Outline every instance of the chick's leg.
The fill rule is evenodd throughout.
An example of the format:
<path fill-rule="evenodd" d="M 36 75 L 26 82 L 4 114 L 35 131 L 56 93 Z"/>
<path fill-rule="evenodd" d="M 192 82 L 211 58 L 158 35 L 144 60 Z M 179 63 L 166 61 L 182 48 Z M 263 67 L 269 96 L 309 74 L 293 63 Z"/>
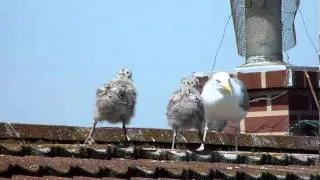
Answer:
<path fill-rule="evenodd" d="M 173 133 L 172 141 L 172 145 L 171 149 L 173 150 L 175 147 L 175 143 L 177 134 L 177 130 L 174 130 Z"/>
<path fill-rule="evenodd" d="M 203 137 L 202 142 L 200 146 L 197 150 L 198 151 L 203 151 L 204 149 L 204 145 L 206 137 L 206 136 L 208 129 L 208 124 L 206 123 L 208 123 L 206 119 L 205 122 Z M 199 136 L 201 134 L 201 130 L 200 132 Z M 201 136 L 200 139 L 202 138 Z"/>
<path fill-rule="evenodd" d="M 127 143 L 129 142 L 127 134 L 127 130 L 126 127 L 125 122 L 123 122 L 122 129 L 125 140 L 126 144 Z"/>
<path fill-rule="evenodd" d="M 235 151 L 237 154 L 238 150 L 238 137 L 240 134 L 240 133 L 239 129 L 236 129 L 234 134 L 235 140 Z"/>
<path fill-rule="evenodd" d="M 95 119 L 94 118 L 93 125 L 89 134 L 86 140 L 85 139 L 85 144 L 87 144 L 91 145 L 92 143 L 96 143 L 95 142 L 93 138 L 93 135 L 95 128 L 97 124 L 97 119 Z"/>

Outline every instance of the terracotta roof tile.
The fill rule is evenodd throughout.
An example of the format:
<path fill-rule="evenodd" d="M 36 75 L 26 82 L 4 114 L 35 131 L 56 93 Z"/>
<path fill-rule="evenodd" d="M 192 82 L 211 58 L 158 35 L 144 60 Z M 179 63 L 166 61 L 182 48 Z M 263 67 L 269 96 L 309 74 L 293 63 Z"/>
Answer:
<path fill-rule="evenodd" d="M 59 157 L 70 157 L 82 159 L 84 158 L 97 159 L 110 159 L 115 158 L 138 159 L 151 159 L 155 160 L 184 161 L 215 162 L 237 163 L 250 164 L 260 164 L 283 165 L 314 165 L 317 163 L 319 155 L 317 154 L 291 153 L 281 153 L 259 152 L 241 151 L 237 153 L 230 151 L 209 151 L 201 152 L 186 150 L 179 150 L 171 151 L 171 149 L 144 148 L 136 147 L 120 147 L 116 145 L 96 145 L 88 146 L 69 144 L 28 144 L 24 145 L 16 144 L 0 144 L 0 152 L 2 155 L 23 156 Z"/>
<path fill-rule="evenodd" d="M 230 134 L 222 134 L 209 133 L 207 150 L 202 153 L 193 150 L 200 145 L 196 132 L 183 132 L 182 135 L 186 137 L 187 142 L 179 141 L 180 150 L 170 151 L 172 132 L 164 129 L 130 129 L 131 143 L 127 146 L 121 145 L 122 134 L 120 128 L 99 128 L 94 138 L 98 140 L 98 144 L 87 146 L 82 144 L 90 128 L 58 126 L 30 125 L 17 124 L 7 125 L 0 122 L 0 178 L 25 179 L 93 179 L 97 178 L 142 179 L 160 178 L 179 179 L 184 178 L 209 179 L 320 179 L 320 166 L 316 166 L 319 160 L 318 150 L 320 138 L 316 137 L 282 136 L 272 136 L 240 135 L 240 152 L 234 153 L 233 148 L 234 136 Z M 219 135 L 223 142 L 219 142 Z"/>
<path fill-rule="evenodd" d="M 291 173 L 298 177 L 310 177 L 313 175 L 319 175 L 319 166 L 295 166 L 259 165 L 253 165 L 215 162 L 214 163 L 190 161 L 189 162 L 175 161 L 164 161 L 144 159 L 139 159 L 135 160 L 131 159 L 121 159 L 117 158 L 109 160 L 86 159 L 64 158 L 52 158 L 36 156 L 27 156 L 21 157 L 6 155 L 0 157 L 0 161 L 7 165 L 1 167 L 0 171 L 3 176 L 10 176 L 14 175 L 13 172 L 25 175 L 42 176 L 48 176 L 53 175 L 65 177 L 72 177 L 76 174 L 78 176 L 97 177 L 108 176 L 120 178 L 126 178 L 134 176 L 142 177 L 155 178 L 167 177 L 172 178 L 195 178 L 206 177 L 225 178 L 229 176 L 232 177 L 246 177 L 250 178 L 255 177 L 270 176 L 281 176 L 288 177 Z M 263 172 L 269 172 L 266 174 Z"/>
<path fill-rule="evenodd" d="M 48 180 L 66 180 L 70 179 L 87 180 L 95 180 L 99 179 L 104 180 L 121 180 L 123 179 L 117 178 L 104 177 L 100 178 L 87 177 L 79 176 L 74 176 L 71 178 L 64 177 L 50 176 L 46 176 L 38 177 L 32 176 L 18 175 L 14 175 L 9 179 L 18 180 L 22 179 L 25 180 L 39 180 L 43 179 Z"/>

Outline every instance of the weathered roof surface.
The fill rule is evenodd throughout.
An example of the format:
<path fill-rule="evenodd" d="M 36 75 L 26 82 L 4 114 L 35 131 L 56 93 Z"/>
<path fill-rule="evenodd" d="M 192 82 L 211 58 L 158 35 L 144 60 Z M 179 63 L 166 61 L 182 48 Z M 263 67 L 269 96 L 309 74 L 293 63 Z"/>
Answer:
<path fill-rule="evenodd" d="M 186 139 L 186 142 L 178 138 L 178 150 L 173 151 L 169 149 L 171 145 L 172 131 L 163 129 L 149 129 L 133 128 L 128 130 L 131 144 L 125 146 L 120 143 L 124 139 L 120 128 L 97 128 L 94 138 L 98 144 L 88 146 L 82 144 L 91 128 L 75 127 L 20 124 L 12 124 L 0 123 L 0 177 L 16 179 L 40 179 L 75 178 L 79 179 L 100 178 L 117 178 L 121 179 L 136 178 L 160 178 L 179 179 L 183 178 L 226 179 L 238 178 L 243 179 L 320 179 L 320 166 L 318 166 L 319 157 L 318 153 L 320 138 L 316 137 L 288 136 L 273 136 L 239 135 L 239 152 L 235 153 L 233 149 L 234 135 L 219 133 L 209 133 L 207 148 L 204 152 L 194 151 L 200 143 L 196 132 L 181 132 Z"/>

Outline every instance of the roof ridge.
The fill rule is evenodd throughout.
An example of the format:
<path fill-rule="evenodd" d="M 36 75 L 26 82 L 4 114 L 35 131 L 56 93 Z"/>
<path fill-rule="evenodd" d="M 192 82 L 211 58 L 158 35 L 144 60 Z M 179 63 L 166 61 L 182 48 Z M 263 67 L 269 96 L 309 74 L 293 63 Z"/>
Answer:
<path fill-rule="evenodd" d="M 86 137 L 90 130 L 90 128 L 79 127 L 75 126 L 63 126 L 41 125 L 19 124 L 11 124 L 18 133 L 20 137 L 17 137 L 8 126 L 6 123 L 0 123 L 0 143 L 17 143 L 17 140 L 24 140 L 27 144 L 31 143 L 36 144 L 50 143 L 63 144 L 80 144 L 84 142 Z M 256 151 L 283 152 L 312 153 L 317 153 L 319 149 L 318 145 L 320 141 L 320 137 L 294 136 L 272 135 L 257 135 L 242 134 L 238 135 L 237 134 L 239 150 Z M 171 147 L 172 131 L 167 129 L 128 128 L 127 134 L 130 138 L 130 141 L 136 146 L 141 146 L 163 148 L 167 148 Z M 208 137 L 206 143 L 206 148 L 209 150 L 214 150 L 218 149 L 225 150 L 233 150 L 234 142 L 234 134 L 218 133 L 208 133 Z M 95 141 L 99 144 L 119 144 L 124 140 L 121 128 L 108 128 L 97 128 L 94 135 Z M 195 131 L 182 131 L 180 135 L 184 136 L 187 142 L 181 141 L 177 137 L 177 145 L 184 149 L 194 149 L 199 146 L 201 142 L 198 138 L 198 133 Z"/>

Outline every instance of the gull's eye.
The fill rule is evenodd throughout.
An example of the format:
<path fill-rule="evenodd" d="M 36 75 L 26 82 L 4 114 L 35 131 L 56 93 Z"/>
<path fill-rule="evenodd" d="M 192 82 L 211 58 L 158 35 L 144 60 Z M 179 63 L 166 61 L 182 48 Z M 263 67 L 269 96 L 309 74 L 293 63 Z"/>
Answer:
<path fill-rule="evenodd" d="M 221 83 L 221 81 L 220 80 L 216 80 L 216 82 Z"/>

